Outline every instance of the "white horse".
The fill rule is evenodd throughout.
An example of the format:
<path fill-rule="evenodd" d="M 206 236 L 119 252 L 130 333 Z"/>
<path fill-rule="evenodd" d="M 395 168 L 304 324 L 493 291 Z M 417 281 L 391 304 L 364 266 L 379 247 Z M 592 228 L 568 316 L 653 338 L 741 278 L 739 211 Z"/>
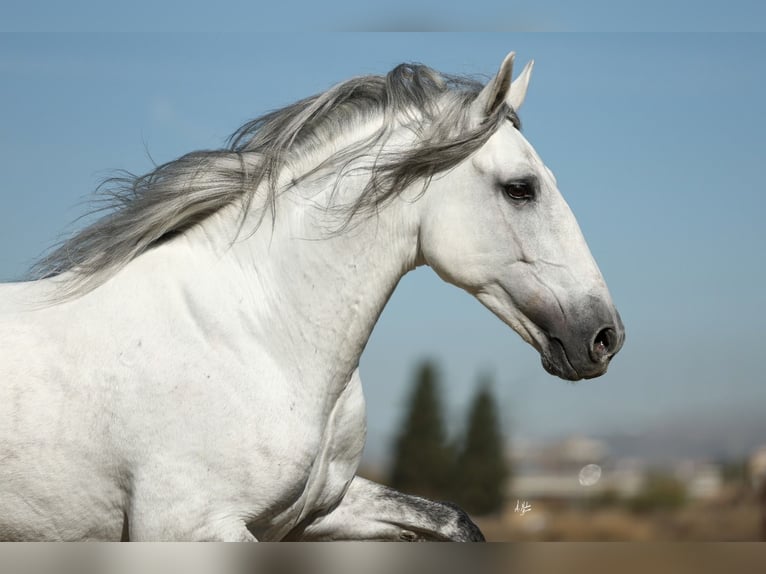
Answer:
<path fill-rule="evenodd" d="M 113 209 L 40 263 L 38 280 L 0 286 L 0 538 L 15 540 L 118 540 L 127 532 L 131 540 L 205 540 L 238 541 L 298 539 L 482 540 L 481 533 L 458 507 L 405 495 L 355 476 L 365 437 L 365 408 L 357 364 L 377 319 L 401 277 L 416 266 L 430 265 L 441 278 L 470 292 L 539 351 L 546 371 L 570 380 L 600 376 L 623 343 L 623 328 L 601 275 L 554 178 L 521 133 L 518 117 L 530 77 L 531 62 L 512 83 L 512 53 L 486 87 L 418 65 L 400 65 L 387 75 L 356 78 L 244 125 L 224 150 L 191 153 L 144 176 L 113 180 L 107 190 L 114 199 Z"/>

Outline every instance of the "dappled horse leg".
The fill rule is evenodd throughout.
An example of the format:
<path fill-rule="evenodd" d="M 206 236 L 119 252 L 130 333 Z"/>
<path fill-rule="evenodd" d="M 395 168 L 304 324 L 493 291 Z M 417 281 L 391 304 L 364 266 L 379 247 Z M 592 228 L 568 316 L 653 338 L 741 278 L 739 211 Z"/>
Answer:
<path fill-rule="evenodd" d="M 431 501 L 420 497 L 408 495 L 357 476 L 353 480 L 340 504 L 330 512 L 296 528 L 288 538 L 307 541 L 336 540 L 436 541 L 485 541 L 484 536 L 464 511 L 452 504 Z"/>

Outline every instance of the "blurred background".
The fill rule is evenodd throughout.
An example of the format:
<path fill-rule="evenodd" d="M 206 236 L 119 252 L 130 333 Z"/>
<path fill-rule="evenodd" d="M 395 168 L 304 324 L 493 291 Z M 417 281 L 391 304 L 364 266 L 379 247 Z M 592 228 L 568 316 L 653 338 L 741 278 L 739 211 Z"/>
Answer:
<path fill-rule="evenodd" d="M 359 473 L 402 490 L 438 500 L 451 500 L 470 512 L 490 541 L 745 541 L 766 540 L 766 443 L 744 456 L 716 449 L 714 440 L 691 443 L 652 429 L 635 435 L 564 433 L 556 437 L 531 439 L 510 434 L 502 425 L 492 377 L 480 376 L 455 433 L 448 433 L 443 388 L 437 364 L 426 360 L 415 369 L 400 424 L 390 442 L 390 459 L 385 466 L 369 462 Z"/>
<path fill-rule="evenodd" d="M 362 473 L 406 490 L 458 501 L 471 510 L 491 539 L 504 540 L 755 540 L 764 535 L 758 493 L 766 468 L 766 391 L 762 365 L 766 231 L 762 221 L 766 200 L 762 185 L 766 40 L 758 34 L 236 34 L 0 34 L 0 281 L 20 280 L 37 256 L 79 226 L 91 190 L 115 168 L 141 173 L 192 150 L 221 147 L 227 136 L 249 119 L 359 74 L 384 73 L 402 61 L 419 61 L 442 71 L 491 77 L 508 51 L 516 50 L 519 69 L 530 57 L 537 62 L 522 116 L 525 134 L 558 179 L 609 286 L 627 329 L 627 343 L 604 377 L 572 385 L 545 374 L 536 353 L 469 295 L 441 282 L 428 268 L 406 275 L 377 324 L 360 364 L 370 423 Z"/>

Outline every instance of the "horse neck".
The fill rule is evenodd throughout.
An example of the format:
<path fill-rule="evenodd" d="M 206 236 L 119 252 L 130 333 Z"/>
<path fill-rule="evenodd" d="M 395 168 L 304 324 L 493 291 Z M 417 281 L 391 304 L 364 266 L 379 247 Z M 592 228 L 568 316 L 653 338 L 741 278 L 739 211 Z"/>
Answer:
<path fill-rule="evenodd" d="M 216 278 L 218 303 L 211 309 L 220 314 L 221 296 L 227 296 L 229 305 L 237 306 L 236 315 L 248 323 L 246 331 L 262 346 L 267 348 L 270 356 L 287 369 L 298 368 L 301 373 L 330 373 L 344 384 L 354 369 L 379 316 L 401 277 L 418 263 L 418 203 L 395 200 L 372 217 L 359 216 L 344 232 L 328 232 L 328 228 L 339 223 L 328 211 L 314 206 L 328 204 L 334 183 L 323 179 L 321 183 L 302 184 L 279 198 L 273 223 L 268 213 L 255 233 L 248 233 L 247 224 L 239 240 L 231 245 L 231 234 L 236 224 L 236 213 L 222 213 L 200 229 L 196 235 L 217 246 L 223 262 Z M 347 202 L 360 192 L 366 182 L 361 176 L 347 179 L 336 199 Z M 221 284 L 228 293 L 220 293 Z"/>

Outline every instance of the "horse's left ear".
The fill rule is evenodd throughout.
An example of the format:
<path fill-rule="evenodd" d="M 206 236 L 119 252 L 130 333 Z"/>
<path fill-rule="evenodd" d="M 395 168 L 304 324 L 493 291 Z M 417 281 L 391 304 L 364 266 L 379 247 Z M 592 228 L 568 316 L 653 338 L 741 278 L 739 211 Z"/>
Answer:
<path fill-rule="evenodd" d="M 509 92 L 506 97 L 506 101 L 516 112 L 520 109 L 525 99 L 531 75 L 534 65 L 534 60 L 530 60 L 525 66 L 519 76 L 511 84 Z"/>
<path fill-rule="evenodd" d="M 492 114 L 503 101 L 516 110 L 520 108 L 525 98 L 533 65 L 533 61 L 528 62 L 517 79 L 511 82 L 515 52 L 510 52 L 503 61 L 497 74 L 483 89 L 479 94 L 473 104 L 474 113 L 482 119 Z"/>

